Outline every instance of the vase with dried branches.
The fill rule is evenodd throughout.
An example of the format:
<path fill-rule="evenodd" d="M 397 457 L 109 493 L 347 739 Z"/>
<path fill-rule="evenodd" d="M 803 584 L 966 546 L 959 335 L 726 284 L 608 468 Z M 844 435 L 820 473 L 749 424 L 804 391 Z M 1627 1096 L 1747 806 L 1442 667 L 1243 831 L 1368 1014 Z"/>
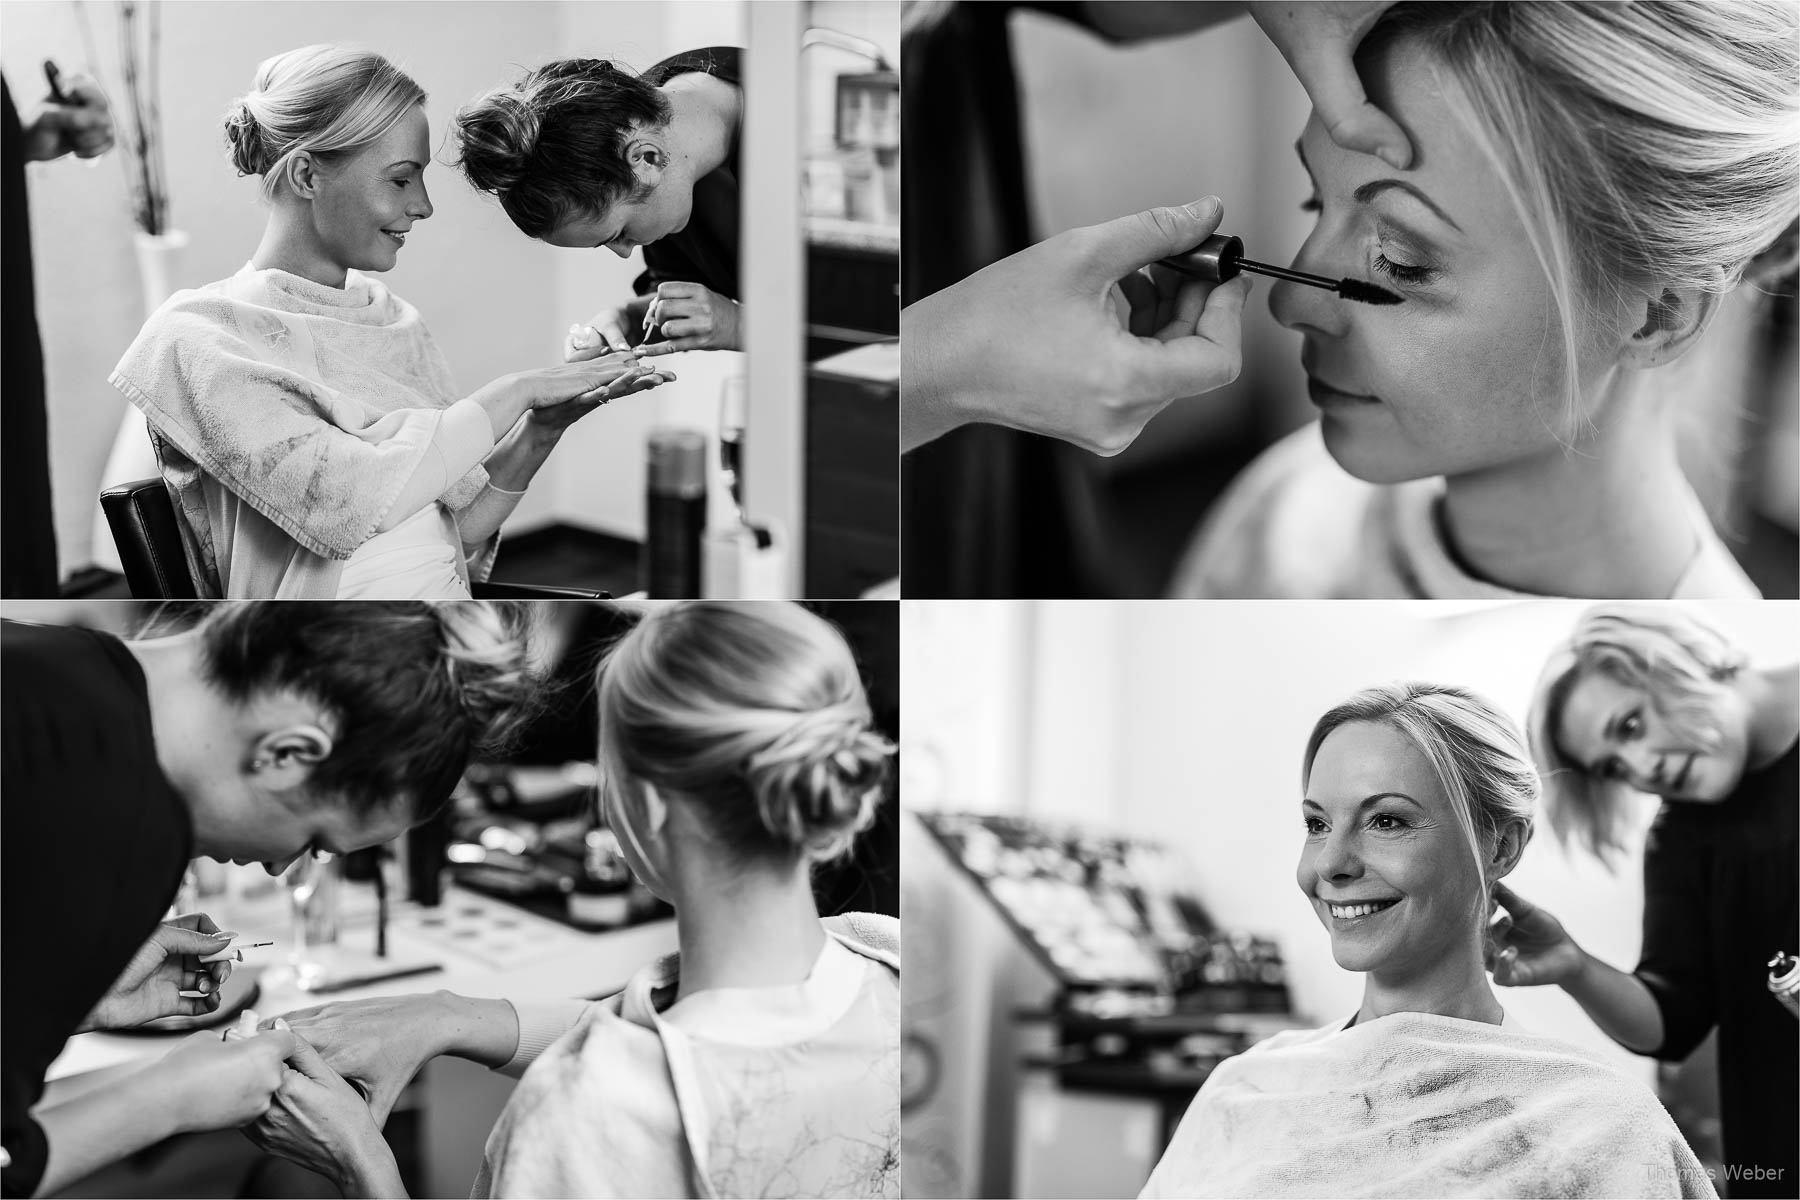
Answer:
<path fill-rule="evenodd" d="M 147 318 L 177 289 L 177 269 L 189 239 L 187 233 L 172 228 L 160 104 L 161 0 L 120 0 L 104 7 L 114 16 L 118 59 L 116 86 L 110 86 L 119 154 L 136 227 L 135 240 L 143 306 Z M 144 421 L 135 412 L 125 410 L 102 479 L 102 488 L 155 475 L 159 467 Z M 122 569 L 105 517 L 96 511 L 92 524 L 94 565 L 116 571 Z M 100 74 L 102 61 L 88 13 L 100 5 L 74 0 L 73 6 L 92 68 Z"/>

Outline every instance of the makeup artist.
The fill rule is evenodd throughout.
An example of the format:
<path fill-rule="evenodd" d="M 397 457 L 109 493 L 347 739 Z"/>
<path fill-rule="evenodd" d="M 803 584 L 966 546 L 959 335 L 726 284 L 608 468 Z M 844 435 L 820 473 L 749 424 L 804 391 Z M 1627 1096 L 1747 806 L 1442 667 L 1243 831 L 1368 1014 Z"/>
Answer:
<path fill-rule="evenodd" d="M 1507 986 L 1560 985 L 1610 1037 L 1629 1050 L 1667 1062 L 1681 1063 L 1716 1027 L 1720 1138 L 1729 1196 L 1794 1196 L 1800 1176 L 1800 1025 L 1770 992 L 1766 983 L 1771 957 L 1800 954 L 1800 903 L 1796 892 L 1800 826 L 1800 663 L 1753 667 L 1742 650 L 1684 609 L 1641 603 L 1590 608 L 1544 669 L 1530 719 L 1532 745 L 1545 784 L 1548 815 L 1559 837 L 1609 863 L 1624 850 L 1631 809 L 1647 794 L 1661 803 L 1645 844 L 1643 935 L 1639 963 L 1627 973 L 1585 952 L 1555 917 L 1502 886 L 1496 896 L 1507 911 L 1495 927 L 1489 962 L 1495 982 Z"/>
<path fill-rule="evenodd" d="M 4 280 L 0 311 L 0 342 L 6 347 L 0 382 L 0 446 L 4 453 L 0 505 L 7 531 L 0 545 L 0 595 L 10 598 L 56 597 L 59 587 L 52 505 L 43 360 L 38 331 L 25 165 L 29 161 L 51 161 L 72 153 L 87 160 L 110 150 L 114 140 L 107 99 L 93 81 L 82 77 L 56 78 L 50 66 L 52 94 L 21 118 L 5 80 L 0 78 L 0 233 Z"/>
<path fill-rule="evenodd" d="M 177 1133 L 240 1126 L 266 1111 L 297 1045 L 286 1030 L 225 1042 L 215 1030 L 193 1034 L 159 1060 L 111 1085 L 44 1106 L 45 1072 L 71 1034 L 211 1010 L 228 967 L 204 969 L 197 957 L 230 941 L 203 915 L 159 925 L 191 856 L 263 865 L 273 875 L 314 849 L 344 853 L 390 840 L 443 804 L 475 750 L 508 731 L 537 692 L 526 664 L 521 611 L 477 603 L 252 603 L 214 604 L 193 628 L 128 641 L 87 629 L 0 622 L 0 793 L 6 808 L 0 860 L 0 970 L 9 981 L 3 1030 L 4 1158 L 0 1181 L 6 1196 L 56 1192 L 100 1167 Z"/>
<path fill-rule="evenodd" d="M 908 6 L 902 49 L 904 156 L 941 165 L 903 175 L 903 225 L 930 234 L 906 238 L 903 250 L 903 572 L 910 596 L 1081 595 L 1092 589 L 1082 569 L 1089 460 L 1045 439 L 1068 442 L 1092 454 L 1117 454 L 1167 403 L 1229 383 L 1238 366 L 1238 314 L 1247 284 L 1184 285 L 1145 265 L 1161 255 L 1188 250 L 1217 225 L 1219 214 L 1163 209 L 1060 235 L 1034 247 L 1008 21 L 1020 8 L 1048 13 L 1118 44 L 1181 36 L 1248 11 L 1296 73 L 1338 143 L 1406 166 L 1412 150 L 1401 128 L 1368 101 L 1352 63 L 1354 49 L 1388 3 L 1177 3 L 916 3 Z M 1121 281 L 1130 319 L 1116 320 L 1106 298 L 1111 281 Z"/>
<path fill-rule="evenodd" d="M 582 58 L 552 62 L 460 109 L 455 118 L 461 169 L 472 186 L 495 195 L 520 232 L 556 247 L 585 249 L 607 248 L 622 258 L 641 245 L 646 269 L 634 282 L 635 299 L 572 329 L 564 348 L 567 361 L 580 361 L 642 342 L 647 354 L 742 347 L 739 290 L 740 147 L 744 109 L 740 49 L 711 47 L 676 54 L 639 75 L 612 61 Z"/>

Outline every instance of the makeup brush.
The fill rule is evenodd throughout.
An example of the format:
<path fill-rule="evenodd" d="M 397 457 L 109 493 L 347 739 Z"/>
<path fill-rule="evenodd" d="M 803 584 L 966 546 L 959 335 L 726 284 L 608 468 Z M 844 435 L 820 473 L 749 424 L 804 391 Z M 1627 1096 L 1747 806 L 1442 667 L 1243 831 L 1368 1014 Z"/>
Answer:
<path fill-rule="evenodd" d="M 1376 305 L 1400 304 L 1404 297 L 1368 282 L 1350 278 L 1335 280 L 1243 258 L 1243 241 L 1235 236 L 1214 234 L 1190 251 L 1158 260 L 1161 264 L 1189 276 L 1209 282 L 1224 282 L 1245 271 L 1336 292 L 1340 298 Z"/>

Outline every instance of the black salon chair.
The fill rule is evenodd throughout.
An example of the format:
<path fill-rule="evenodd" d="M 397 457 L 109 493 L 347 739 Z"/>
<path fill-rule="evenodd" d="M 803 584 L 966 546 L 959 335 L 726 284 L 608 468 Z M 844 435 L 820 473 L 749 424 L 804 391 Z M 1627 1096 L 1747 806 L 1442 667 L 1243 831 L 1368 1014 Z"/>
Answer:
<path fill-rule="evenodd" d="M 198 595 L 184 549 L 181 519 L 162 479 L 158 476 L 117 486 L 101 492 L 100 502 L 117 546 L 126 579 L 133 597 L 143 599 L 194 599 Z M 608 593 L 578 589 L 477 581 L 472 588 L 474 598 L 502 600 L 593 600 L 610 598 Z"/>

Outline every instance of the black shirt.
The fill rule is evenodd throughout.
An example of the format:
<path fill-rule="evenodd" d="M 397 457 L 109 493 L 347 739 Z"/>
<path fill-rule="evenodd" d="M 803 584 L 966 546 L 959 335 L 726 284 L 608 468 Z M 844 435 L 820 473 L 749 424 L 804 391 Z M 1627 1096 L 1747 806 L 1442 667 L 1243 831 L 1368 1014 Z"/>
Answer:
<path fill-rule="evenodd" d="M 690 219 L 684 229 L 643 247 L 646 269 L 634 283 L 634 291 L 641 296 L 653 292 L 659 283 L 669 281 L 697 282 L 733 300 L 739 300 L 740 171 L 739 158 L 741 128 L 733 133 L 725 162 L 695 182 Z M 676 55 L 652 66 L 642 78 L 658 88 L 680 75 L 696 73 L 710 74 L 741 90 L 741 49 L 713 46 Z"/>
<path fill-rule="evenodd" d="M 1764 1180 L 1726 1178 L 1724 1188 L 1732 1197 L 1796 1195 L 1800 1172 L 1800 1023 L 1767 991 L 1767 963 L 1777 952 L 1800 953 L 1800 901 L 1797 897 L 1797 810 L 1800 806 L 1800 744 L 1770 766 L 1747 774 L 1723 804 L 1663 803 L 1646 845 L 1643 953 L 1635 974 L 1648 986 L 1661 1011 L 1666 1038 L 1654 1056 L 1675 1062 L 1688 1056 L 1716 1024 L 1722 1139 L 1727 1170 L 1782 1169 L 1782 1175 Z"/>
<path fill-rule="evenodd" d="M 0 847 L 0 977 L 6 981 L 0 1068 L 4 1081 L 4 1146 L 12 1161 L 0 1174 L 5 1196 L 34 1193 L 48 1159 L 45 1135 L 28 1110 L 42 1097 L 45 1071 L 73 1032 L 148 937 L 175 895 L 192 848 L 189 812 L 158 766 L 145 677 L 129 650 L 115 637 L 87 630 L 24 624 L 0 621 L 0 798 L 5 821 Z"/>
<path fill-rule="evenodd" d="M 5 263 L 0 294 L 0 344 L 5 347 L 0 374 L 0 492 L 6 528 L 0 543 L 0 596 L 30 598 L 55 597 L 59 589 L 53 524 L 44 375 L 36 315 L 23 130 L 9 90 L 0 78 L 0 262 Z"/>

